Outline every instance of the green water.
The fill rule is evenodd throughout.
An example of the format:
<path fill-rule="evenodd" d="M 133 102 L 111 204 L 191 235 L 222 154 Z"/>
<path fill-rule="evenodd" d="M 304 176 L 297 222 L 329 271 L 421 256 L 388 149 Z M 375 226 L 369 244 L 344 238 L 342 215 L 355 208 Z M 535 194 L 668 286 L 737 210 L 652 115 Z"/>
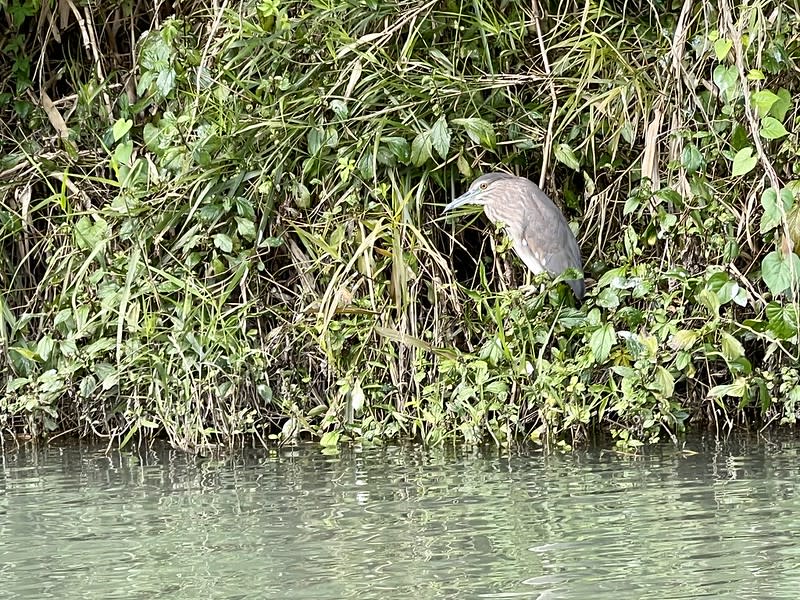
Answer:
<path fill-rule="evenodd" d="M 800 594 L 800 441 L 749 440 L 724 445 L 701 439 L 686 444 L 687 453 L 666 445 L 636 459 L 599 451 L 565 456 L 501 456 L 499 452 L 427 451 L 416 447 L 352 450 L 326 457 L 314 446 L 274 451 L 244 451 L 203 460 L 163 448 L 135 453 L 74 446 L 39 448 L 6 446 L 0 462 L 0 598 L 288 598 L 329 599 L 527 598 L 538 599 L 797 598 Z"/>

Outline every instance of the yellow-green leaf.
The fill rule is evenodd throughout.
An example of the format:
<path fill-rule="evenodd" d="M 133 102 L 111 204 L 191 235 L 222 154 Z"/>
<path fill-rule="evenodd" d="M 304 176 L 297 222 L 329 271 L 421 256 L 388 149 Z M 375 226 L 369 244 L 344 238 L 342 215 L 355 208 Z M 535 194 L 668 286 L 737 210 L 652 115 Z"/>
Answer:
<path fill-rule="evenodd" d="M 565 143 L 561 143 L 555 146 L 555 159 L 576 171 L 580 171 L 580 163 L 569 145 Z"/>
<path fill-rule="evenodd" d="M 749 146 L 738 151 L 734 158 L 733 165 L 733 176 L 740 176 L 748 173 L 755 168 L 757 161 L 757 157 L 753 156 L 753 148 Z"/>
<path fill-rule="evenodd" d="M 780 99 L 778 95 L 769 90 L 759 90 L 751 94 L 751 104 L 755 107 L 759 117 L 763 117 L 767 115 L 774 104 Z"/>
<path fill-rule="evenodd" d="M 726 38 L 718 38 L 714 43 L 714 51 L 717 58 L 720 61 L 724 60 L 728 54 L 733 44 L 731 40 Z"/>
<path fill-rule="evenodd" d="M 608 358 L 611 349 L 617 340 L 617 334 L 612 324 L 606 323 L 592 333 L 589 344 L 597 362 L 602 363 Z"/>
<path fill-rule="evenodd" d="M 767 116 L 762 121 L 762 125 L 759 132 L 762 138 L 771 140 L 778 139 L 789 134 L 788 132 L 780 121 L 771 116 Z"/>
<path fill-rule="evenodd" d="M 744 348 L 740 341 L 730 334 L 723 331 L 721 334 L 721 350 L 724 358 L 730 362 L 734 361 L 744 355 Z"/>

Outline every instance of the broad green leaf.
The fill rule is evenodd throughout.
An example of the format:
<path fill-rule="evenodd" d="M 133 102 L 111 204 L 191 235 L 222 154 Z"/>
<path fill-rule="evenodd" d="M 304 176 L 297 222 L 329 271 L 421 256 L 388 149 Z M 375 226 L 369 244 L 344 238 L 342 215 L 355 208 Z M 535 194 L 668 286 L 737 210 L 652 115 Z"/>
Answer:
<path fill-rule="evenodd" d="M 602 325 L 592 333 L 589 343 L 590 348 L 595 357 L 597 363 L 602 363 L 607 359 L 613 346 L 617 341 L 617 334 L 612 324 L 608 323 Z"/>
<path fill-rule="evenodd" d="M 714 50 L 717 60 L 721 61 L 725 59 L 733 45 L 733 43 L 730 39 L 724 38 L 718 38 L 714 43 Z"/>
<path fill-rule="evenodd" d="M 784 216 L 790 211 L 794 203 L 794 196 L 790 189 L 783 187 L 778 195 L 774 188 L 770 187 L 762 193 L 761 202 L 763 209 L 760 225 L 760 233 L 765 233 L 780 225 Z"/>
<path fill-rule="evenodd" d="M 792 98 L 790 93 L 786 88 L 782 88 L 777 91 L 778 100 L 774 103 L 770 109 L 769 114 L 779 121 L 783 122 L 787 113 L 790 109 L 792 105 Z"/>
<path fill-rule="evenodd" d="M 472 177 L 472 170 L 468 162 L 462 153 L 458 155 L 457 162 L 457 167 L 460 173 L 465 177 Z"/>
<path fill-rule="evenodd" d="M 337 431 L 327 431 L 322 434 L 322 440 L 321 438 L 318 444 L 324 448 L 330 448 L 337 445 L 339 442 L 339 438 L 341 435 L 341 433 Z"/>
<path fill-rule="evenodd" d="M 131 119 L 118 119 L 112 127 L 112 132 L 115 142 L 119 141 L 122 137 L 128 133 L 132 127 L 133 123 Z"/>
<path fill-rule="evenodd" d="M 750 142 L 747 130 L 739 124 L 737 122 L 733 128 L 730 141 L 733 149 L 737 151 L 750 146 Z"/>
<path fill-rule="evenodd" d="M 747 75 L 747 79 L 750 81 L 759 81 L 765 79 L 765 75 L 761 70 L 757 69 L 750 69 Z"/>
<path fill-rule="evenodd" d="M 730 334 L 722 330 L 721 335 L 721 351 L 724 358 L 730 362 L 734 361 L 744 355 L 744 348 L 740 341 Z"/>
<path fill-rule="evenodd" d="M 381 139 L 381 143 L 386 145 L 390 151 L 400 163 L 408 164 L 411 155 L 409 143 L 404 137 L 385 137 Z"/>
<path fill-rule="evenodd" d="M 788 132 L 780 121 L 771 116 L 767 116 L 762 121 L 761 128 L 759 132 L 762 138 L 771 140 L 778 139 L 787 135 L 788 135 Z"/>
<path fill-rule="evenodd" d="M 728 303 L 739 294 L 741 288 L 739 286 L 737 282 L 733 281 L 728 281 L 716 292 L 720 301 L 723 305 Z"/>
<path fill-rule="evenodd" d="M 766 308 L 766 313 L 768 320 L 768 330 L 779 339 L 790 339 L 797 335 L 800 324 L 798 321 L 798 312 L 795 304 L 788 304 L 784 306 L 776 302 L 770 302 Z"/>
<path fill-rule="evenodd" d="M 772 186 L 762 192 L 761 201 L 763 211 L 760 223 L 760 233 L 764 233 L 780 225 L 782 216 L 777 201 L 778 195 Z"/>
<path fill-rule="evenodd" d="M 496 135 L 494 130 L 492 124 L 485 120 L 480 118 L 460 118 L 451 120 L 453 124 L 462 126 L 471 140 L 490 150 L 494 150 L 496 146 Z"/>
<path fill-rule="evenodd" d="M 713 387 L 709 392 L 709 397 L 716 398 L 727 396 L 737 398 L 743 397 L 747 390 L 747 380 L 743 377 L 738 377 L 732 384 L 720 385 Z"/>
<path fill-rule="evenodd" d="M 555 146 L 555 159 L 576 171 L 580 171 L 580 163 L 569 145 L 565 143 L 561 143 Z"/>
<path fill-rule="evenodd" d="M 66 357 L 73 356 L 77 354 L 78 350 L 77 345 L 74 339 L 70 337 L 66 339 L 59 342 L 59 348 L 62 355 Z"/>
<path fill-rule="evenodd" d="M 628 215 L 634 213 L 641 205 L 641 196 L 638 194 L 631 194 L 626 200 L 623 211 L 623 215 Z"/>
<path fill-rule="evenodd" d="M 775 250 L 767 255 L 762 262 L 762 278 L 769 288 L 773 296 L 777 296 L 791 288 L 793 281 L 797 281 L 800 274 L 800 258 L 793 252 L 786 256 L 780 250 Z"/>
<path fill-rule="evenodd" d="M 690 173 L 698 172 L 703 165 L 703 156 L 695 145 L 690 143 L 683 148 L 681 159 L 683 167 Z"/>
<path fill-rule="evenodd" d="M 116 163 L 115 168 L 117 168 L 121 165 L 129 165 L 133 150 L 133 140 L 127 140 L 127 141 L 120 143 L 116 146 L 112 155 L 113 158 Z M 119 179 L 124 179 L 121 175 Z"/>
<path fill-rule="evenodd" d="M 420 133 L 413 139 L 411 147 L 411 161 L 414 166 L 422 166 L 431 156 L 431 152 L 432 146 L 430 138 L 427 133 Z"/>
<path fill-rule="evenodd" d="M 339 134 L 336 128 L 331 126 L 326 129 L 325 133 L 324 144 L 328 147 L 335 150 L 338 146 L 339 140 Z"/>
<path fill-rule="evenodd" d="M 256 235 L 256 231 L 254 222 L 250 220 L 239 217 L 235 217 L 237 224 L 237 232 L 244 238 L 251 241 L 255 239 Z"/>
<path fill-rule="evenodd" d="M 37 353 L 43 361 L 47 361 L 54 347 L 55 343 L 53 339 L 50 335 L 46 335 L 39 340 L 37 344 Z"/>
<path fill-rule="evenodd" d="M 233 243 L 231 239 L 228 235 L 221 233 L 213 235 L 213 239 L 214 245 L 221 250 L 226 253 L 232 252 L 233 248 Z"/>
<path fill-rule="evenodd" d="M 713 80 L 719 89 L 722 96 L 728 101 L 734 100 L 738 95 L 737 87 L 738 77 L 737 67 L 733 66 L 727 66 L 720 64 L 713 70 Z"/>
<path fill-rule="evenodd" d="M 324 136 L 322 128 L 318 127 L 314 127 L 308 131 L 307 140 L 308 150 L 309 154 L 314 155 L 322 148 Z"/>
<path fill-rule="evenodd" d="M 733 176 L 740 176 L 748 173 L 755 168 L 758 159 L 753 155 L 753 148 L 749 146 L 742 149 L 735 155 L 733 163 L 733 170 L 732 172 Z"/>
<path fill-rule="evenodd" d="M 692 349 L 699 336 L 697 331 L 693 330 L 678 330 L 671 336 L 670 345 L 674 350 L 688 350 Z"/>
<path fill-rule="evenodd" d="M 599 288 L 610 287 L 617 289 L 623 289 L 626 287 L 628 271 L 628 267 L 626 265 L 607 270 L 600 278 L 597 284 Z"/>
<path fill-rule="evenodd" d="M 430 137 L 433 147 L 442 159 L 446 159 L 450 148 L 451 136 L 445 117 L 441 116 L 434 125 L 430 132 Z"/>
<path fill-rule="evenodd" d="M 620 300 L 618 292 L 616 290 L 609 288 L 604 288 L 597 296 L 596 303 L 603 308 L 617 308 L 620 304 Z"/>
<path fill-rule="evenodd" d="M 755 107 L 759 117 L 762 118 L 767 115 L 774 104 L 779 100 L 779 96 L 771 91 L 767 90 L 759 90 L 751 94 L 751 104 Z"/>
<path fill-rule="evenodd" d="M 668 398 L 672 397 L 674 392 L 674 378 L 670 372 L 662 366 L 658 366 L 654 374 L 654 382 L 659 390 L 662 392 L 663 397 Z"/>
<path fill-rule="evenodd" d="M 718 315 L 721 303 L 717 295 L 714 291 L 704 288 L 695 295 L 695 300 L 700 304 L 708 309 L 713 315 Z"/>
<path fill-rule="evenodd" d="M 374 176 L 374 170 L 373 155 L 371 151 L 366 151 L 360 158 L 357 163 L 357 167 L 358 171 L 365 180 L 371 180 Z M 393 155 L 390 160 L 394 161 Z"/>
<path fill-rule="evenodd" d="M 73 236 L 76 246 L 84 250 L 93 250 L 96 246 L 107 238 L 108 226 L 107 222 L 101 218 L 93 220 L 86 216 L 82 216 L 75 225 Z"/>

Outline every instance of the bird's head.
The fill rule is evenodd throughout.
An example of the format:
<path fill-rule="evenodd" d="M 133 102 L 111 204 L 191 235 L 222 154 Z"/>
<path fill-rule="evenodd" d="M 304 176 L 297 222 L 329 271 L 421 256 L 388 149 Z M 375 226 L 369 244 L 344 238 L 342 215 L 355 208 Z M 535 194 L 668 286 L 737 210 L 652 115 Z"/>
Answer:
<path fill-rule="evenodd" d="M 515 179 L 515 177 L 506 173 L 498 172 L 493 172 L 478 177 L 470 186 L 467 192 L 456 198 L 444 207 L 443 211 L 445 213 L 456 208 L 469 204 L 484 206 L 495 198 L 498 191 L 496 187 L 497 183 L 506 180 Z"/>

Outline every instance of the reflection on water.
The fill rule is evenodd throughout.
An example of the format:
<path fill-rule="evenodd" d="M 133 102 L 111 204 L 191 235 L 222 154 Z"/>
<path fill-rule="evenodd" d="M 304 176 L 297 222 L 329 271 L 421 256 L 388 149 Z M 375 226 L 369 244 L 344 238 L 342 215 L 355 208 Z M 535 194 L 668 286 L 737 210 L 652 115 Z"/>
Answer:
<path fill-rule="evenodd" d="M 415 447 L 349 450 L 336 457 L 322 455 L 315 446 L 269 452 L 252 450 L 203 460 L 163 448 L 141 454 L 82 447 L 5 447 L 0 468 L 0 598 L 254 598 L 363 599 L 494 598 L 577 599 L 668 598 L 796 598 L 800 589 L 799 443 L 792 440 L 773 442 L 747 440 L 725 445 L 699 439 L 686 444 L 690 454 L 665 445 L 635 459 L 599 451 L 563 456 L 502 456 L 497 452 L 425 450 Z"/>

